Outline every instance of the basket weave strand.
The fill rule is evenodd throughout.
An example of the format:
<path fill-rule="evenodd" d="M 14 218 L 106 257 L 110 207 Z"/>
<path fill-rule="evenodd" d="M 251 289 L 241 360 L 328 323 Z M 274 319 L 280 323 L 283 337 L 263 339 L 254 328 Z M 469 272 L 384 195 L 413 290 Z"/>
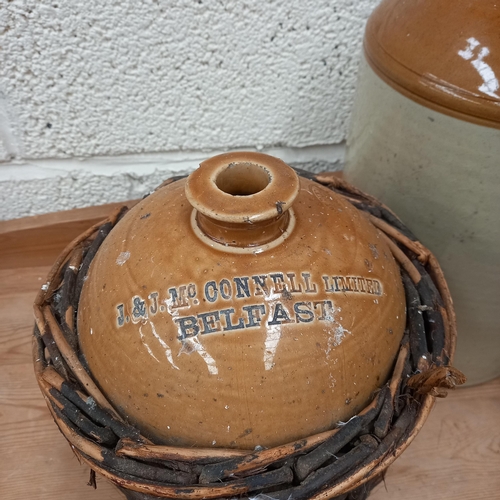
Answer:
<path fill-rule="evenodd" d="M 155 498 L 188 499 L 258 498 L 267 499 L 364 500 L 389 466 L 413 440 L 427 418 L 436 396 L 446 396 L 446 390 L 465 381 L 462 374 L 448 364 L 454 353 L 456 333 L 455 317 L 447 285 L 436 259 L 387 207 L 338 178 L 327 174 L 315 175 L 298 172 L 334 191 L 355 206 L 380 230 L 400 266 L 407 304 L 407 326 L 390 379 L 366 408 L 348 421 L 328 431 L 277 447 L 250 452 L 246 450 L 198 449 L 157 445 L 143 436 L 117 413 L 93 380 L 79 352 L 76 318 L 80 293 L 91 262 L 104 239 L 127 210 L 121 209 L 71 242 L 57 260 L 35 301 L 35 325 L 33 339 L 33 353 L 36 377 L 53 418 L 79 459 L 89 465 L 92 471 L 90 484 L 95 485 L 95 472 L 101 474 L 123 490 L 129 499 L 140 500 Z"/>

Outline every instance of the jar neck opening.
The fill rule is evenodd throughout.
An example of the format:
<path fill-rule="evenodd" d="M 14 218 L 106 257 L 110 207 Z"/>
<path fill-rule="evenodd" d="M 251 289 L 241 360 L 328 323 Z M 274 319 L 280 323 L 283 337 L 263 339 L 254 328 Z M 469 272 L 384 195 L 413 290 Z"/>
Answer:
<path fill-rule="evenodd" d="M 219 172 L 215 179 L 215 184 L 221 192 L 234 196 L 247 196 L 257 194 L 266 188 L 271 183 L 271 177 L 268 171 L 260 165 L 248 162 L 243 162 L 239 163 L 230 163 L 226 168 Z"/>

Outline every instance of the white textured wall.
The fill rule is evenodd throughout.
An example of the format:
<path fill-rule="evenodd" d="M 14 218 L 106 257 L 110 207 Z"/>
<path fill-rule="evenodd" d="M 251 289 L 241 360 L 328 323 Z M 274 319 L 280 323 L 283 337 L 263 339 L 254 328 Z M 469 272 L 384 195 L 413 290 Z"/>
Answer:
<path fill-rule="evenodd" d="M 179 170 L 177 163 L 210 156 L 212 151 L 247 148 L 279 148 L 283 156 L 297 154 L 306 163 L 332 167 L 342 156 L 335 147 L 344 141 L 351 106 L 364 23 L 378 0 L 308 0 L 252 1 L 178 0 L 160 1 L 0 0 L 0 174 L 0 218 L 10 218 L 50 210 L 116 200 L 126 195 L 114 185 L 127 182 L 135 158 L 137 176 L 164 177 Z M 127 155 L 123 171 L 115 168 L 114 179 L 98 168 L 106 160 L 120 166 L 120 155 Z M 89 196 L 83 178 L 100 187 L 101 197 Z M 164 160 L 154 172 L 145 173 L 160 153 Z M 86 159 L 68 164 L 65 159 Z M 44 202 L 43 196 L 52 198 L 53 204 Z M 62 207 L 56 196 L 66 199 Z M 333 146 L 336 153 L 327 161 Z M 29 206 L 21 200 L 30 198 Z"/>

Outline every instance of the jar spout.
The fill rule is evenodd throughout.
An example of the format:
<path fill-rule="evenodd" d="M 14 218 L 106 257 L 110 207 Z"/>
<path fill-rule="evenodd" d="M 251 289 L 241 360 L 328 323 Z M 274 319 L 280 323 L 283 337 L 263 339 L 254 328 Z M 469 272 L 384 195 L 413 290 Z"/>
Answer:
<path fill-rule="evenodd" d="M 192 226 L 196 234 L 207 243 L 242 249 L 252 249 L 284 239 L 293 228 L 294 218 L 291 206 L 299 191 L 299 179 L 294 170 L 279 159 L 261 153 L 245 152 L 237 152 L 216 156 L 202 163 L 198 169 L 189 176 L 186 185 L 186 197 L 193 207 Z"/>

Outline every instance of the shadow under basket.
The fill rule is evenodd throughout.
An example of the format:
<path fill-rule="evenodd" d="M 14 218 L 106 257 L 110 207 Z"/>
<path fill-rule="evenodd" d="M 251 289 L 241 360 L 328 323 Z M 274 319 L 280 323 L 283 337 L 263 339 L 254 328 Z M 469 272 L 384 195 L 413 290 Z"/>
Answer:
<path fill-rule="evenodd" d="M 333 190 L 362 211 L 381 232 L 400 267 L 406 296 L 407 310 L 406 330 L 389 381 L 373 398 L 370 404 L 347 422 L 325 432 L 269 449 L 249 450 L 185 448 L 157 445 L 146 438 L 118 414 L 100 390 L 80 360 L 75 318 L 82 286 L 90 264 L 103 240 L 126 211 L 125 206 L 72 241 L 58 258 L 36 299 L 33 355 L 37 380 L 54 420 L 79 459 L 91 468 L 90 485 L 96 486 L 95 474 L 99 473 L 120 488 L 129 499 L 142 500 L 155 498 L 190 499 L 254 498 L 284 500 L 295 499 L 366 499 L 373 487 L 381 480 L 386 469 L 406 448 L 416 436 L 430 412 L 436 397 L 444 397 L 448 389 L 464 382 L 464 376 L 450 365 L 456 338 L 455 314 L 447 285 L 437 260 L 412 234 L 392 212 L 376 200 L 331 174 L 313 175 L 299 170 L 298 173 Z"/>

